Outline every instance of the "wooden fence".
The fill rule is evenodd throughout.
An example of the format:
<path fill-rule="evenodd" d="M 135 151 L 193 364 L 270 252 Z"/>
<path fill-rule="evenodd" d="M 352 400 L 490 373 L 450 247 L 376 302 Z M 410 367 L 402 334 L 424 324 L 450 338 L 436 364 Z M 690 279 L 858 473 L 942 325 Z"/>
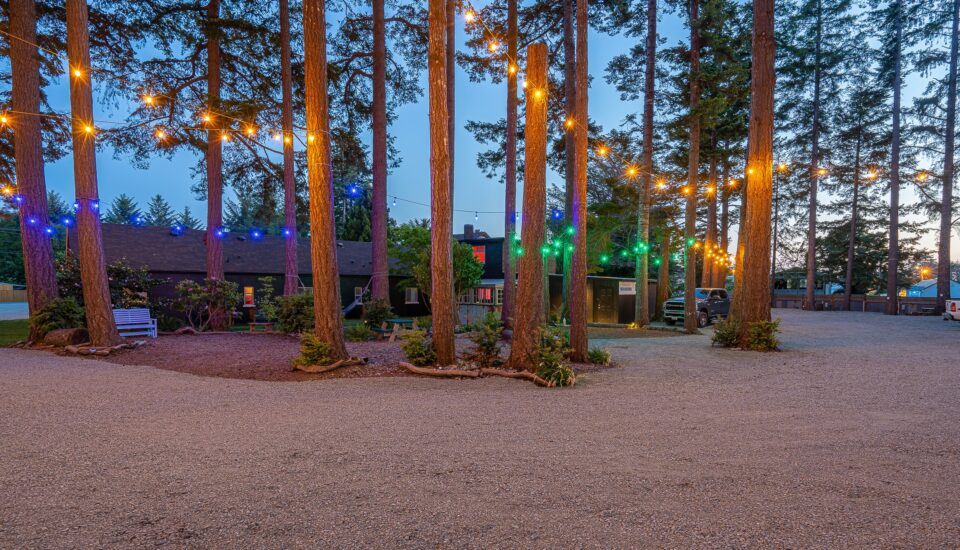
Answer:
<path fill-rule="evenodd" d="M 935 298 L 901 297 L 896 297 L 900 314 L 909 315 L 932 315 L 936 301 Z M 887 296 L 852 295 L 850 302 L 850 311 L 877 313 L 886 312 Z M 815 300 L 815 309 L 819 311 L 844 311 L 843 295 L 816 295 Z M 806 298 L 800 294 L 779 294 L 774 295 L 773 308 L 802 309 L 803 302 Z"/>
<path fill-rule="evenodd" d="M 0 303 L 23 302 L 27 302 L 27 295 L 26 290 L 12 290 L 0 289 Z"/>

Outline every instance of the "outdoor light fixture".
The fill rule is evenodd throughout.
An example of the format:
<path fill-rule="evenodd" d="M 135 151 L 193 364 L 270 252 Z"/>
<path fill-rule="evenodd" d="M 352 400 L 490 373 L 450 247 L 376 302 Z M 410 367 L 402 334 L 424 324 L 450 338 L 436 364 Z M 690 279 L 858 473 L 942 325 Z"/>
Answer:
<path fill-rule="evenodd" d="M 628 167 L 626 172 L 628 177 L 633 178 L 637 176 L 638 170 L 635 166 L 632 166 Z"/>
<path fill-rule="evenodd" d="M 171 226 L 170 230 L 170 234 L 174 236 L 179 236 L 183 234 L 184 228 L 181 224 L 175 224 Z"/>
<path fill-rule="evenodd" d="M 565 127 L 568 129 L 572 129 L 574 126 L 574 120 L 572 117 L 568 117 L 565 121 Z"/>
<path fill-rule="evenodd" d="M 601 264 L 604 264 L 608 262 L 609 258 L 607 255 L 601 255 L 599 260 Z"/>
<path fill-rule="evenodd" d="M 475 19 L 476 13 L 472 10 L 467 10 L 464 14 L 464 18 L 467 23 L 472 23 Z"/>
<path fill-rule="evenodd" d="M 5 115 L 0 115 L 0 124 L 6 125 L 9 121 L 9 118 L 4 114 Z"/>
<path fill-rule="evenodd" d="M 283 237 L 290 237 L 293 235 L 293 231 L 289 228 L 283 228 L 282 233 Z"/>
<path fill-rule="evenodd" d="M 491 41 L 489 44 L 488 48 L 491 53 L 494 53 L 498 51 L 500 46 L 498 42 L 496 41 Z"/>
<path fill-rule="evenodd" d="M 144 103 L 147 105 L 153 105 L 155 100 L 153 96 L 151 95 L 145 95 L 143 98 Z"/>
<path fill-rule="evenodd" d="M 551 218 L 554 220 L 559 220 L 563 218 L 563 214 L 560 210 L 554 209 L 551 214 Z"/>
<path fill-rule="evenodd" d="M 138 226 L 143 224 L 143 219 L 141 215 L 137 214 L 132 217 L 132 221 L 133 225 L 137 225 Z"/>
<path fill-rule="evenodd" d="M 53 235 L 56 231 L 55 230 L 52 226 L 46 226 L 44 230 L 45 234 L 49 235 Z"/>
<path fill-rule="evenodd" d="M 226 235 L 226 233 L 227 233 L 223 227 L 216 227 L 214 231 L 214 236 L 219 239 L 223 239 Z"/>
<path fill-rule="evenodd" d="M 396 197 L 393 197 L 392 202 L 392 206 L 396 207 L 397 205 L 397 201 Z"/>
<path fill-rule="evenodd" d="M 253 228 L 255 229 L 251 229 L 249 234 L 251 238 L 255 240 L 259 240 L 263 235 L 261 231 L 259 229 Z"/>
<path fill-rule="evenodd" d="M 90 201 L 91 210 L 94 211 L 99 211 L 99 201 L 98 199 L 94 199 Z"/>
<path fill-rule="evenodd" d="M 75 201 L 73 204 L 73 208 L 74 212 L 75 212 L 79 211 L 80 205 L 79 206 L 79 201 Z"/>
<path fill-rule="evenodd" d="M 36 217 L 30 216 L 32 217 L 28 217 L 27 222 L 27 223 L 31 225 L 35 225 L 37 222 L 38 221 Z"/>
<path fill-rule="evenodd" d="M 73 219 L 68 216 L 63 216 L 61 219 L 61 224 L 67 227 L 72 226 L 73 224 Z"/>
<path fill-rule="evenodd" d="M 74 68 L 72 71 L 73 76 L 77 78 L 80 78 L 83 74 L 82 70 L 79 68 Z"/>
<path fill-rule="evenodd" d="M 351 184 L 347 189 L 348 194 L 352 197 L 355 198 L 361 195 L 361 189 L 355 184 Z"/>
<path fill-rule="evenodd" d="M 607 147 L 602 145 L 601 145 L 597 148 L 597 152 L 598 156 L 603 157 L 607 156 L 608 152 L 609 152 Z"/>
<path fill-rule="evenodd" d="M 25 199 L 24 199 L 23 195 L 19 194 L 14 194 L 16 195 L 13 195 L 12 199 L 15 204 L 19 206 L 23 203 Z"/>

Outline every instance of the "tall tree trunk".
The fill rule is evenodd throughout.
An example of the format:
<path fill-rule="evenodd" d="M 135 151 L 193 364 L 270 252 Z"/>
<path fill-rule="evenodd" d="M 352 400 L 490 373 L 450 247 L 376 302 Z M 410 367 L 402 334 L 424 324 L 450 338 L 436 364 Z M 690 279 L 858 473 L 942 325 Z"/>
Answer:
<path fill-rule="evenodd" d="M 960 0 L 953 0 L 952 5 L 952 25 L 947 97 L 946 130 L 940 229 L 938 253 L 937 290 L 937 301 L 934 313 L 940 314 L 945 311 L 945 301 L 951 298 L 950 285 L 950 262 L 951 234 L 953 211 L 952 207 L 955 166 L 954 162 L 955 148 L 957 96 L 958 42 L 960 35 Z"/>
<path fill-rule="evenodd" d="M 564 105 L 567 116 L 576 117 L 576 91 L 577 87 L 576 76 L 575 16 L 573 0 L 563 0 L 563 40 L 564 62 Z M 565 199 L 564 220 L 567 227 L 572 226 L 573 196 L 573 190 L 575 186 L 577 153 L 576 149 L 575 132 L 567 130 L 564 137 L 565 157 Z M 562 283 L 560 316 L 568 315 L 570 295 L 569 297 L 572 257 L 570 251 L 564 246 L 561 253 Z"/>
<path fill-rule="evenodd" d="M 646 59 L 645 64 L 644 99 L 643 128 L 643 173 L 641 177 L 641 204 L 639 220 L 638 240 L 647 247 L 641 251 L 636 279 L 635 322 L 641 327 L 648 325 L 650 321 L 648 288 L 650 247 L 650 209 L 652 201 L 651 193 L 653 174 L 653 138 L 656 60 L 657 30 L 657 0 L 648 0 L 647 13 Z"/>
<path fill-rule="evenodd" d="M 282 102 L 283 187 L 284 191 L 284 227 L 287 232 L 285 244 L 285 262 L 284 295 L 288 296 L 297 293 L 299 286 L 298 247 L 298 232 L 296 216 L 296 186 L 294 160 L 292 98 L 292 81 L 289 6 L 289 0 L 280 0 Z"/>
<path fill-rule="evenodd" d="M 431 164 L 431 252 L 431 270 L 432 274 L 431 295 L 431 305 L 433 322 L 433 344 L 439 366 L 455 363 L 454 329 L 456 304 L 454 295 L 451 240 L 452 236 L 452 210 L 450 172 L 451 163 L 449 142 L 450 132 L 447 89 L 448 81 L 448 60 L 446 48 L 447 22 L 447 8 L 445 0 L 429 0 L 429 44 L 428 49 L 429 111 Z"/>
<path fill-rule="evenodd" d="M 455 57 L 456 49 L 456 16 L 455 12 L 456 0 L 447 0 L 446 5 L 446 64 L 447 68 L 446 83 L 448 122 L 449 174 L 450 193 L 449 198 L 452 207 L 454 194 L 455 180 L 455 133 L 456 129 L 455 116 L 455 101 L 456 61 Z"/>
<path fill-rule="evenodd" d="M 58 295 L 56 274 L 51 243 L 44 231 L 48 214 L 44 169 L 40 111 L 40 59 L 37 47 L 35 4 L 33 0 L 10 0 L 10 32 L 16 39 L 10 39 L 11 88 L 11 103 L 13 111 L 23 114 L 12 120 L 17 184 L 17 191 L 23 198 L 19 211 L 19 217 L 29 313 L 33 315 Z M 32 342 L 40 338 L 31 324 L 29 338 Z M 44 224 L 29 224 L 29 218 L 44 220 Z"/>
<path fill-rule="evenodd" d="M 79 204 L 77 215 L 78 244 L 82 289 L 87 327 L 92 345 L 99 347 L 115 345 L 121 341 L 114 322 L 101 233 L 96 165 L 96 150 L 91 83 L 92 77 L 89 48 L 88 14 L 86 0 L 66 0 L 67 48 L 71 73 L 78 70 L 80 77 L 70 74 L 70 94 L 73 142 L 74 174 L 77 200 Z M 42 220 L 47 221 L 48 215 L 44 211 Z"/>
<path fill-rule="evenodd" d="M 817 216 L 817 195 L 820 175 L 819 170 L 820 153 L 819 144 L 821 118 L 820 103 L 822 71 L 821 67 L 822 17 L 822 1 L 818 0 L 816 8 L 815 51 L 813 110 L 810 176 L 808 203 L 808 219 L 805 298 L 802 304 L 803 310 L 816 310 L 816 238 Z"/>
<path fill-rule="evenodd" d="M 699 170 L 700 125 L 699 107 L 700 95 L 699 72 L 700 57 L 699 0 L 689 0 L 688 11 L 691 34 L 690 63 L 689 155 L 685 218 L 684 269 L 685 276 L 684 325 L 686 330 L 691 333 L 698 333 L 696 290 L 696 250 L 691 243 L 696 239 L 696 206 Z"/>
<path fill-rule="evenodd" d="M 547 109 L 549 94 L 547 48 L 544 43 L 529 45 L 527 57 L 527 102 L 525 122 L 525 165 L 523 198 L 524 212 L 522 227 L 522 247 L 525 253 L 519 257 L 519 287 L 514 330 L 509 360 L 511 368 L 533 370 L 537 367 L 532 360 L 538 345 L 540 326 L 544 321 L 544 266 L 545 226 L 547 123 Z"/>
<path fill-rule="evenodd" d="M 373 0 L 373 144 L 373 183 L 371 216 L 372 266 L 371 297 L 376 300 L 389 300 L 389 274 L 387 240 L 388 221 L 387 204 L 387 133 L 386 94 L 386 51 L 384 9 L 384 0 Z"/>
<path fill-rule="evenodd" d="M 845 277 L 845 283 L 843 299 L 843 309 L 850 312 L 853 280 L 853 274 L 856 246 L 856 241 L 860 187 L 862 131 L 858 133 L 855 149 L 854 179 L 850 226 Z"/>
<path fill-rule="evenodd" d="M 901 0 L 896 1 L 895 39 L 894 70 L 892 112 L 890 202 L 889 217 L 889 244 L 886 288 L 887 292 L 887 305 L 885 313 L 889 315 L 898 315 L 898 298 L 899 238 L 899 215 L 901 122 L 902 70 L 901 66 L 902 62 L 902 31 L 903 17 Z"/>
<path fill-rule="evenodd" d="M 774 17 L 774 0 L 754 0 L 751 81 L 751 109 L 748 144 L 747 169 L 745 192 L 749 205 L 740 227 L 744 234 L 743 268 L 740 274 L 744 281 L 742 289 L 744 294 L 740 318 L 740 346 L 748 345 L 750 328 L 753 323 L 770 320 L 769 288 L 771 212 L 773 173 L 773 153 L 775 66 Z"/>
<path fill-rule="evenodd" d="M 226 125 L 218 113 L 220 106 L 221 69 L 219 35 L 220 0 L 210 0 L 207 6 L 207 36 L 208 74 L 207 78 L 209 115 L 211 121 L 207 133 L 206 169 L 207 185 L 207 225 L 205 237 L 207 279 L 224 280 L 223 252 L 222 203 L 223 188 L 222 177 L 222 147 L 223 137 L 217 127 Z M 222 330 L 227 326 L 226 312 L 221 308 L 211 308 L 210 327 L 214 330 Z"/>
<path fill-rule="evenodd" d="M 780 191 L 780 184 L 782 172 L 778 166 L 774 175 L 774 195 L 773 234 L 771 250 L 770 287 L 770 306 L 774 308 L 777 264 L 777 258 L 779 243 L 779 213 Z"/>
<path fill-rule="evenodd" d="M 671 257 L 671 235 L 665 226 L 664 233 L 660 249 L 660 258 L 661 260 L 658 272 L 656 301 L 654 311 L 654 317 L 661 320 L 664 302 L 669 298 L 669 272 Z"/>
<path fill-rule="evenodd" d="M 722 189 L 718 187 L 718 194 L 722 193 L 719 235 L 720 248 L 724 259 L 724 264 L 717 264 L 715 268 L 715 279 L 719 286 L 726 287 L 726 278 L 728 271 L 728 267 L 726 261 L 729 254 L 729 242 L 728 238 L 729 226 L 729 207 L 730 193 L 728 188 L 729 174 L 729 164 L 725 161 L 723 166 L 722 179 Z"/>
<path fill-rule="evenodd" d="M 517 158 L 517 83 L 518 65 L 517 22 L 518 0 L 508 0 L 508 29 L 507 34 L 508 52 L 506 135 L 505 202 L 503 262 L 504 270 L 504 287 L 501 318 L 505 328 L 513 328 L 516 296 L 515 255 L 516 214 Z"/>
<path fill-rule="evenodd" d="M 571 360 L 578 362 L 586 362 L 588 349 L 586 289 L 587 277 L 586 246 L 587 159 L 588 105 L 588 68 L 587 51 L 588 29 L 588 0 L 578 0 L 576 8 L 577 15 L 576 34 L 576 91 L 575 136 L 576 178 L 573 190 L 572 211 L 572 224 L 574 229 L 570 289 L 570 332 Z"/>
<path fill-rule="evenodd" d="M 307 155 L 308 165 L 309 207 L 311 234 L 312 283 L 314 298 L 315 334 L 319 340 L 328 343 L 330 350 L 330 359 L 334 361 L 346 358 L 347 354 L 343 339 L 340 285 L 337 260 L 334 209 L 334 196 L 329 128 L 325 4 L 324 0 L 304 0 L 304 55 L 306 122 L 308 136 L 314 136 L 313 140 L 308 139 Z"/>
<path fill-rule="evenodd" d="M 703 270 L 701 274 L 701 286 L 708 288 L 723 286 L 714 280 L 714 269 L 716 261 L 715 256 L 717 252 L 717 162 L 716 156 L 712 156 L 709 162 L 708 179 L 707 208 L 707 222 L 704 251 Z M 713 148 L 716 149 L 716 142 L 714 138 Z"/>

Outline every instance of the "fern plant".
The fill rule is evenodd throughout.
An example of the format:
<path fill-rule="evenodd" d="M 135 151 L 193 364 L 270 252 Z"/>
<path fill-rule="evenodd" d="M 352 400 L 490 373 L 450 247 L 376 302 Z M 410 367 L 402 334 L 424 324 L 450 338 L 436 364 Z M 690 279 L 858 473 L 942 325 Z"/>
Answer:
<path fill-rule="evenodd" d="M 499 317 L 491 311 L 475 324 L 475 330 L 469 337 L 474 344 L 474 348 L 464 353 L 464 358 L 483 368 L 490 368 L 499 366 L 502 362 L 500 358 L 502 323 Z"/>
<path fill-rule="evenodd" d="M 567 362 L 566 358 L 569 351 L 566 336 L 563 329 L 545 326 L 541 328 L 539 345 L 536 354 L 536 374 L 545 380 L 557 386 L 566 386 L 575 384 L 577 377 Z"/>
<path fill-rule="evenodd" d="M 305 333 L 301 335 L 300 348 L 300 355 L 296 360 L 296 364 L 305 366 L 316 365 L 328 365 L 332 363 L 331 351 L 331 347 L 329 343 L 320 339 L 312 333 Z"/>

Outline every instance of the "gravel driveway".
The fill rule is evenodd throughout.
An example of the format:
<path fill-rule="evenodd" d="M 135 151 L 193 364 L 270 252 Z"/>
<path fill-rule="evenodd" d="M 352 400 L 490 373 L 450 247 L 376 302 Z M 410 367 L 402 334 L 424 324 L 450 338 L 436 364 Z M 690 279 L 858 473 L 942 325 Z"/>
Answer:
<path fill-rule="evenodd" d="M 584 375 L 575 389 L 548 390 L 512 380 L 350 379 L 287 383 L 221 379 L 16 350 L 0 352 L 0 547 L 133 547 L 167 545 L 194 547 L 689 547 L 957 547 L 960 530 L 960 325 L 933 318 L 888 318 L 881 315 L 777 311 L 783 318 L 786 353 L 766 354 L 710 349 L 707 336 L 608 341 L 609 348 L 625 367 Z"/>

